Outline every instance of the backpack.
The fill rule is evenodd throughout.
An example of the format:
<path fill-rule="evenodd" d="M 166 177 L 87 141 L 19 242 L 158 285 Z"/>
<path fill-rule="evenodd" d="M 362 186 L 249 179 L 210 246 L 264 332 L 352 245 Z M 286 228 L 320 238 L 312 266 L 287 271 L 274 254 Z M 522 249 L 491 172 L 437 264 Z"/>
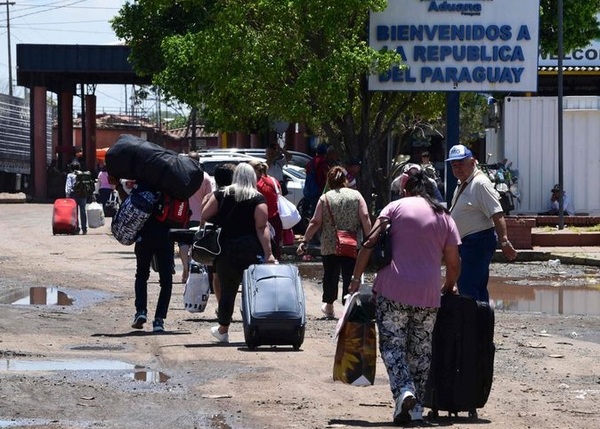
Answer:
<path fill-rule="evenodd" d="M 321 191 L 318 183 L 316 174 L 317 166 L 314 159 L 307 164 L 306 169 L 306 176 L 303 191 L 303 196 L 309 200 L 313 201 L 319 198 L 321 194 Z"/>
<path fill-rule="evenodd" d="M 168 225 L 173 228 L 186 228 L 190 217 L 190 211 L 189 202 L 186 198 L 185 200 L 175 198 L 162 192 L 162 197 L 159 201 L 154 215 L 157 220 Z"/>
<path fill-rule="evenodd" d="M 112 220 L 111 227 L 111 231 L 114 237 L 123 245 L 131 245 L 138 239 L 138 235 L 147 220 L 152 216 L 157 200 L 157 195 L 151 191 L 134 188 L 126 199 L 122 203 Z"/>
<path fill-rule="evenodd" d="M 73 189 L 75 196 L 80 197 L 91 197 L 94 192 L 95 188 L 95 180 L 93 179 L 90 171 L 75 171 L 75 183 Z"/>

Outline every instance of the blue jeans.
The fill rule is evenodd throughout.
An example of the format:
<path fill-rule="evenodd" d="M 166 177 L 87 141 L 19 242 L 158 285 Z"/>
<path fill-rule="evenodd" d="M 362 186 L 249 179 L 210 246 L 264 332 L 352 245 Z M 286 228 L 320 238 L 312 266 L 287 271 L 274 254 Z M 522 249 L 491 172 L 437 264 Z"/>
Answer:
<path fill-rule="evenodd" d="M 461 295 L 469 296 L 479 301 L 485 302 L 489 302 L 489 294 L 487 288 L 489 277 L 489 267 L 495 252 L 497 245 L 497 238 L 494 227 L 486 230 L 471 234 L 461 239 L 462 243 L 459 247 L 459 252 L 461 259 L 461 272 L 458 281 L 458 290 Z"/>
<path fill-rule="evenodd" d="M 82 197 L 74 196 L 70 198 L 72 198 L 76 201 L 78 208 L 79 211 L 80 225 L 81 230 L 85 233 L 87 232 L 87 215 L 86 211 L 87 197 Z"/>
<path fill-rule="evenodd" d="M 136 266 L 135 283 L 135 306 L 137 312 L 143 311 L 147 311 L 147 284 L 150 274 L 152 256 L 156 254 L 159 276 L 160 290 L 154 318 L 166 319 L 172 291 L 172 277 L 174 253 L 173 244 L 168 235 L 169 228 L 156 222 L 150 218 L 145 226 L 140 240 L 135 243 Z"/>

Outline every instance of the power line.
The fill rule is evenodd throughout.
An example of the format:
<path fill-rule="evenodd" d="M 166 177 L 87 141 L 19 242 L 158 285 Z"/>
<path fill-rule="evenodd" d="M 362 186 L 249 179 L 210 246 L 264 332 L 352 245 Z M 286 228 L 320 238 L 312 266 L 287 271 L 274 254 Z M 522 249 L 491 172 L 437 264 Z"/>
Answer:
<path fill-rule="evenodd" d="M 78 33 L 101 34 L 115 34 L 109 31 L 92 31 L 85 29 L 80 30 L 66 29 L 59 29 L 39 28 L 33 27 L 27 26 L 29 27 L 18 26 L 12 25 L 11 28 L 18 28 L 20 29 L 25 28 L 30 30 L 34 30 L 48 32 L 63 32 Z"/>
<path fill-rule="evenodd" d="M 110 10 L 118 10 L 117 8 L 111 7 L 87 6 L 83 7 L 79 6 L 73 6 L 90 0 L 79 0 L 73 3 L 63 4 L 58 4 L 62 2 L 49 3 L 42 5 L 32 6 L 23 10 L 25 11 L 31 9 L 38 9 L 45 8 L 42 10 L 37 10 L 33 12 L 23 14 L 14 16 L 13 19 L 23 18 L 27 16 L 36 15 L 54 10 L 61 9 L 69 9 Z"/>
<path fill-rule="evenodd" d="M 98 23 L 102 23 L 107 21 L 105 20 L 93 20 L 89 21 L 74 21 L 52 22 L 35 22 L 34 25 L 55 25 L 74 24 L 79 24 Z M 16 27 L 25 27 L 28 25 L 24 24 L 14 24 L 11 26 Z"/>

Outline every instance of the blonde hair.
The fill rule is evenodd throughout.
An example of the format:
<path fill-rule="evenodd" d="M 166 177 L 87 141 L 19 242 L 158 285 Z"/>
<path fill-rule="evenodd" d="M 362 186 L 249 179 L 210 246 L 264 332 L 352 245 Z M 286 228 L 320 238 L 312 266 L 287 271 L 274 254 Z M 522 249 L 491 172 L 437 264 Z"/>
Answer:
<path fill-rule="evenodd" d="M 234 194 L 234 198 L 236 202 L 248 200 L 260 194 L 256 186 L 257 181 L 256 174 L 253 167 L 249 163 L 243 162 L 238 164 L 234 170 L 232 184 L 225 188 L 225 194 Z"/>
<path fill-rule="evenodd" d="M 262 176 L 267 174 L 268 166 L 266 163 L 256 160 L 252 160 L 248 162 L 254 169 L 258 177 Z"/>

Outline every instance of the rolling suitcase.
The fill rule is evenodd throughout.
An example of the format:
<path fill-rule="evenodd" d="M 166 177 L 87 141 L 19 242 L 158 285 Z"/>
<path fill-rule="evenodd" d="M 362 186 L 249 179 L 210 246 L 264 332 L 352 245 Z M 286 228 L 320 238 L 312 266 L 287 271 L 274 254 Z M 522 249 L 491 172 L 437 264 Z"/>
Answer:
<path fill-rule="evenodd" d="M 297 267 L 290 264 L 259 264 L 250 266 L 244 272 L 242 283 L 242 312 L 245 342 L 250 350 L 254 350 L 258 345 L 292 345 L 296 351 L 300 348 L 304 340 L 306 318 L 304 293 Z"/>
<path fill-rule="evenodd" d="M 78 217 L 78 207 L 76 201 L 70 198 L 60 198 L 55 200 L 53 207 L 52 229 L 53 235 L 60 234 L 69 234 L 71 235 L 78 234 L 79 230 Z"/>
<path fill-rule="evenodd" d="M 489 396 L 492 384 L 495 347 L 493 342 L 494 320 L 494 313 L 489 304 L 477 301 L 469 297 L 457 295 L 443 295 L 433 333 L 432 344 L 432 358 L 424 405 L 431 409 L 430 418 L 435 420 L 440 410 L 456 415 L 460 412 L 468 412 L 470 418 L 477 419 L 477 409 L 484 406 Z"/>

